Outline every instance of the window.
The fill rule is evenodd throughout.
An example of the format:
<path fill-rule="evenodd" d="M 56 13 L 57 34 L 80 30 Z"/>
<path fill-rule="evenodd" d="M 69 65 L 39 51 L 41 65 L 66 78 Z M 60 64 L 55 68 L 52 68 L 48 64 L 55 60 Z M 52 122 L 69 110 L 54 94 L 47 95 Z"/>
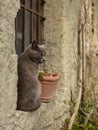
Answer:
<path fill-rule="evenodd" d="M 16 27 L 15 25 L 16 35 L 16 42 L 15 40 L 16 50 L 17 54 L 20 55 L 24 50 L 32 41 L 37 40 L 39 44 L 42 44 L 43 42 L 43 22 L 45 19 L 43 16 L 43 6 L 45 2 L 45 0 L 20 0 L 21 6 L 21 7 L 18 12 L 17 15 L 15 22 L 17 23 L 15 23 Z"/>

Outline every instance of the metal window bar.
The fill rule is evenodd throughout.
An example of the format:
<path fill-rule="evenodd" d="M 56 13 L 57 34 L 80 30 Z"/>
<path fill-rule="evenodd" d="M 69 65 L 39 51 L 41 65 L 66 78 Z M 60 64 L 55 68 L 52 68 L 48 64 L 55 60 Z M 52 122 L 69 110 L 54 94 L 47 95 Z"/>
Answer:
<path fill-rule="evenodd" d="M 37 29 L 36 34 L 36 38 L 39 44 L 40 42 L 40 15 L 38 15 L 37 18 L 37 28 L 36 26 Z M 38 14 L 40 14 L 40 0 L 38 0 L 37 3 L 38 6 L 37 7 Z"/>
<path fill-rule="evenodd" d="M 16 35 L 16 39 L 15 44 L 18 44 L 16 45 L 16 50 L 17 53 L 19 56 L 18 52 L 20 53 L 23 52 L 26 46 L 26 35 L 25 33 L 27 25 L 26 24 L 27 20 L 26 22 L 27 18 L 26 20 L 26 12 L 29 12 L 30 16 L 30 23 L 29 28 L 30 26 L 30 30 L 29 34 L 30 32 L 30 38 L 29 36 L 30 40 L 30 43 L 34 40 L 36 39 L 40 45 L 41 42 L 42 44 L 43 39 L 43 35 L 40 33 L 43 33 L 43 29 L 42 28 L 43 22 L 45 19 L 45 18 L 41 12 L 42 9 L 43 11 L 43 5 L 45 2 L 45 0 L 35 0 L 36 4 L 37 5 L 34 5 L 34 0 L 32 0 L 28 1 L 30 6 L 27 5 L 26 0 L 20 0 L 21 4 L 21 9 L 23 10 L 23 14 L 20 16 L 18 15 L 18 19 L 17 18 L 16 16 L 16 21 L 16 22 L 15 25 L 19 24 L 18 29 L 20 25 L 19 22 L 21 21 L 17 21 L 19 19 L 19 17 L 21 17 L 22 21 L 21 19 L 22 23 L 22 40 L 20 44 L 20 42 L 16 42 L 17 40 L 17 32 L 18 34 L 17 30 L 17 26 L 15 26 L 16 28 L 15 27 Z M 20 51 L 17 51 L 19 48 L 17 48 L 17 46 L 17 45 L 21 46 L 21 52 Z M 36 17 L 36 20 L 34 20 L 34 17 Z M 36 10 L 35 7 L 33 6 L 36 6 Z"/>
<path fill-rule="evenodd" d="M 31 7 L 30 8 L 26 6 L 26 4 L 25 0 L 24 0 L 23 5 L 21 2 L 21 9 L 22 7 L 24 11 L 23 16 L 23 22 L 24 20 L 23 25 L 23 46 L 21 47 L 23 47 L 22 51 L 24 51 L 25 47 L 24 49 L 25 37 L 25 12 L 28 11 L 31 13 L 31 22 L 30 26 L 31 25 L 30 35 L 30 39 L 31 43 L 33 39 L 32 40 L 33 29 L 32 31 L 33 27 L 33 14 L 37 16 L 36 32 L 36 39 L 38 42 L 39 44 L 40 42 L 41 37 L 40 39 L 41 35 L 40 37 L 40 23 L 41 25 L 40 20 L 41 18 L 44 22 L 45 18 L 46 17 L 43 17 L 40 13 L 40 3 L 44 4 L 46 2 L 43 0 L 36 0 L 37 2 L 37 11 L 34 10 L 32 4 L 33 6 L 33 4 L 32 0 L 31 1 Z"/>
<path fill-rule="evenodd" d="M 33 14 L 31 12 L 31 20 L 30 27 L 31 25 L 30 36 L 30 41 L 33 42 L 32 33 L 33 35 Z M 31 1 L 31 10 L 33 10 L 33 4 L 32 0 Z"/>
<path fill-rule="evenodd" d="M 23 26 L 22 30 L 23 28 L 22 37 L 22 53 L 24 51 L 25 47 L 25 26 L 26 14 L 25 16 L 26 12 L 26 8 L 24 8 L 23 11 Z M 26 4 L 26 0 L 23 0 L 23 4 L 25 5 Z"/>

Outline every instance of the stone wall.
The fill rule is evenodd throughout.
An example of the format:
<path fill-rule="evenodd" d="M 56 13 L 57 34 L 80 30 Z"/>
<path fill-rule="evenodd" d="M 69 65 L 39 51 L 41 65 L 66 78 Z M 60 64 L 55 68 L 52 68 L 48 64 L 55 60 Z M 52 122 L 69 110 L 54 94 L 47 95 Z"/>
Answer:
<path fill-rule="evenodd" d="M 94 33 L 92 47 L 92 51 L 91 66 L 90 81 L 90 85 L 88 86 L 91 86 L 91 90 L 93 86 L 93 91 L 96 92 L 94 93 L 98 95 L 98 55 L 95 54 L 98 54 L 98 0 L 94 0 Z M 97 97 L 98 99 L 98 96 L 96 96 Z"/>
<path fill-rule="evenodd" d="M 75 99 L 76 94 L 77 70 L 77 44 L 78 22 L 80 6 L 80 0 L 75 0 L 75 2 L 72 0 L 47 0 L 45 7 L 45 15 L 46 19 L 45 24 L 45 29 L 44 34 L 46 46 L 47 53 L 47 57 L 46 68 L 51 71 L 53 72 L 57 72 L 61 77 L 58 86 L 56 95 L 54 101 L 53 101 L 49 103 L 44 103 L 42 104 L 40 109 L 34 112 L 28 112 L 16 111 L 17 91 L 17 57 L 15 51 L 15 26 L 14 24 L 17 11 L 20 6 L 19 4 L 20 4 L 18 0 L 12 0 L 14 1 L 9 0 L 3 1 L 5 0 L 0 0 L 0 98 L 0 129 L 5 130 L 59 130 L 62 125 L 67 117 L 69 117 L 69 105 L 64 103 L 64 100 L 69 101 L 71 96 L 70 91 Z"/>
<path fill-rule="evenodd" d="M 0 0 L 0 123 L 5 123 L 8 118 L 10 118 L 11 115 L 15 113 L 16 104 L 17 96 L 17 87 L 16 89 L 17 81 L 17 56 L 15 52 L 15 19 L 17 11 L 19 7 L 19 1 L 13 0 L 14 1 L 8 0 L 6 1 Z"/>
<path fill-rule="evenodd" d="M 94 38 L 93 46 L 95 46 L 95 50 L 97 50 L 98 52 L 98 8 L 97 4 L 98 6 L 98 1 L 96 0 L 94 0 L 94 28 L 95 34 L 94 32 L 94 36 L 93 40 Z"/>
<path fill-rule="evenodd" d="M 45 41 L 47 49 L 47 56 L 46 69 L 50 70 L 50 71 L 59 73 L 60 76 L 61 74 L 61 79 L 58 88 L 58 90 L 60 90 L 65 93 L 65 98 L 70 99 L 70 89 L 72 92 L 72 94 L 75 99 L 76 86 L 77 76 L 77 38 L 79 17 L 80 5 L 80 0 L 73 1 L 67 0 L 48 0 L 45 9 L 46 22 L 45 20 Z"/>

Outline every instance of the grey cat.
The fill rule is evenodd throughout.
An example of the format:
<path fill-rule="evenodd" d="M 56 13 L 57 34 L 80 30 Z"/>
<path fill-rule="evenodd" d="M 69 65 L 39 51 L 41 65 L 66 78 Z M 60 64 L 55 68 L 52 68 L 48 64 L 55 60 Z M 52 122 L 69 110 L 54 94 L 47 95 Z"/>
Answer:
<path fill-rule="evenodd" d="M 17 110 L 28 111 L 33 111 L 39 108 L 41 104 L 40 98 L 41 90 L 41 85 L 38 79 L 38 72 L 39 64 L 44 62 L 45 60 L 45 51 L 43 47 L 40 47 L 40 44 L 39 46 L 35 40 L 24 52 L 24 53 L 21 54 L 18 59 L 18 95 L 17 106 Z"/>

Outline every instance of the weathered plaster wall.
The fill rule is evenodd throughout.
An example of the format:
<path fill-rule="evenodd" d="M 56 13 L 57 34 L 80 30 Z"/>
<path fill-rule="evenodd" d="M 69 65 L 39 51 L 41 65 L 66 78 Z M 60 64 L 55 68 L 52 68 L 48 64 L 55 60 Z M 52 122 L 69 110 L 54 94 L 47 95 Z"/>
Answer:
<path fill-rule="evenodd" d="M 95 1 L 95 12 L 96 18 L 97 24 L 96 22 L 97 28 L 96 26 L 97 32 L 97 47 L 98 45 L 98 1 L 96 0 Z"/>
<path fill-rule="evenodd" d="M 96 0 L 94 0 L 94 31 L 95 29 L 94 37 L 94 41 L 93 45 L 96 46 L 96 49 L 94 49 L 98 51 L 98 1 Z"/>
<path fill-rule="evenodd" d="M 96 56 L 96 52 L 98 55 L 98 0 L 94 0 L 94 32 L 95 30 L 94 34 L 92 46 L 92 52 L 91 67 L 91 84 L 93 81 L 93 87 L 96 94 L 98 94 L 98 56 Z M 92 88 L 92 83 L 91 86 Z"/>
<path fill-rule="evenodd" d="M 17 95 L 17 91 L 16 87 L 17 83 L 17 57 L 15 53 L 15 44 L 14 46 L 15 40 L 15 19 L 16 13 L 19 7 L 19 2 L 15 0 L 11 1 L 12 0 L 5 0 L 7 1 L 0 0 L 0 123 L 2 122 L 4 123 L 14 112 L 15 114 L 16 103 Z"/>
<path fill-rule="evenodd" d="M 94 52 L 98 53 L 98 0 L 94 0 L 95 6 L 95 17 L 94 15 L 95 23 L 95 29 L 94 27 L 95 31 L 95 35 L 96 39 L 95 38 L 96 42 L 95 40 L 96 46 L 96 50 L 95 48 L 96 51 Z M 92 71 L 93 76 L 95 79 L 94 78 L 95 87 L 95 91 L 98 95 L 98 57 L 97 55 L 95 63 L 91 63 L 93 64 Z M 93 74 L 93 72 L 94 72 L 94 73 Z"/>
<path fill-rule="evenodd" d="M 76 87 L 77 75 L 76 59 L 77 55 L 77 34 L 78 20 L 80 5 L 80 0 L 75 0 L 75 2 L 72 0 L 47 0 L 45 7 L 45 14 L 46 18 L 45 25 L 45 31 L 44 33 L 45 37 L 45 41 L 47 49 L 47 67 L 48 69 L 58 73 L 61 77 L 58 87 L 57 91 L 56 96 L 53 102 L 47 104 L 43 103 L 40 109 L 34 112 L 26 112 L 16 111 L 17 91 L 17 57 L 15 53 L 15 27 L 14 22 L 16 14 L 17 11 L 20 6 L 19 1 L 13 0 L 14 1 L 9 0 L 3 1 L 5 0 L 0 0 L 0 129 L 5 130 L 59 130 L 59 129 L 62 125 L 64 121 L 69 115 L 69 108 L 68 104 L 64 104 L 64 100 L 68 101 L 69 99 L 70 101 L 70 90 L 72 90 L 72 93 L 75 98 Z"/>
<path fill-rule="evenodd" d="M 67 0 L 48 0 L 45 9 L 46 22 L 45 23 L 45 41 L 47 49 L 47 63 L 46 70 L 48 67 L 48 70 L 59 73 L 60 76 L 61 74 L 61 79 L 59 83 L 58 90 L 60 90 L 62 91 L 65 98 L 66 99 L 70 99 L 70 90 L 72 90 L 72 93 L 75 99 L 76 86 L 77 76 L 77 41 L 78 25 L 80 6 L 80 0 L 73 1 Z"/>

